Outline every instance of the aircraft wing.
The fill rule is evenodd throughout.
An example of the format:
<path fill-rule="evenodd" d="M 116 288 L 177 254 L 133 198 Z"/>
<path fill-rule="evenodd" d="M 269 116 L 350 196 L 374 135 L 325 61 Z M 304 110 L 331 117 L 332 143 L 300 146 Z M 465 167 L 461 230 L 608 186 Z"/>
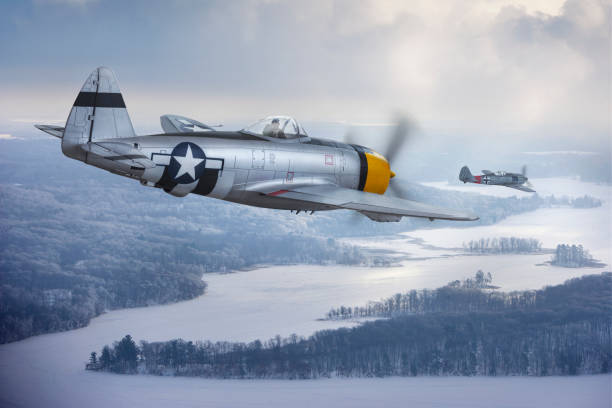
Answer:
<path fill-rule="evenodd" d="M 289 186 L 284 189 L 267 193 L 267 195 L 326 205 L 358 211 L 376 221 L 398 221 L 404 216 L 449 220 L 464 221 L 472 221 L 480 219 L 471 214 L 436 207 L 413 201 L 350 189 L 338 187 L 334 185 L 328 185 L 301 186 L 293 188 Z"/>
<path fill-rule="evenodd" d="M 209 131 L 215 131 L 215 129 L 207 125 L 193 119 L 188 118 L 183 116 L 175 115 L 164 115 L 160 117 L 161 125 L 165 133 L 187 133 Z"/>
<path fill-rule="evenodd" d="M 516 184 L 518 185 L 506 185 L 506 187 L 508 187 L 522 191 L 527 192 L 536 192 L 536 191 L 526 186 Z"/>

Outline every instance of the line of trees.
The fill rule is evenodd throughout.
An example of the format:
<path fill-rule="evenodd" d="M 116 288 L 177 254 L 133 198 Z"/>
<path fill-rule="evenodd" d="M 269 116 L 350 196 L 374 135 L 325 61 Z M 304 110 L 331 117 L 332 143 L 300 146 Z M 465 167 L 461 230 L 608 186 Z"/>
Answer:
<path fill-rule="evenodd" d="M 275 378 L 296 379 L 341 376 L 351 377 L 441 375 L 535 375 L 568 375 L 610 373 L 612 365 L 612 272 L 569 280 L 562 285 L 500 296 L 504 299 L 522 299 L 525 303 L 508 306 L 495 301 L 474 311 L 461 299 L 483 289 L 447 286 L 444 293 L 455 295 L 455 302 L 438 296 L 434 303 L 442 302 L 443 307 L 430 307 L 420 314 L 405 314 L 365 323 L 359 327 L 320 331 L 307 339 L 293 335 L 286 338 L 277 337 L 264 342 L 258 340 L 250 343 L 173 341 L 151 343 L 143 341 L 137 348 L 138 372 L 147 374 L 193 376 L 216 378 Z M 99 369 L 124 373 L 135 372 L 132 356 L 132 364 L 118 360 L 112 365 Z M 118 357 L 118 343 L 107 352 Z"/>
<path fill-rule="evenodd" d="M 325 317 L 328 320 L 340 320 L 378 317 L 376 318 L 387 318 L 402 315 L 460 311 L 465 312 L 488 311 L 501 311 L 509 309 L 524 309 L 535 304 L 536 291 L 518 291 L 506 293 L 493 291 L 498 287 L 492 285 L 492 275 L 479 270 L 473 278 L 468 278 L 462 281 L 456 280 L 443 287 L 434 290 L 428 289 L 414 290 L 404 293 L 399 293 L 379 301 L 370 301 L 366 305 L 353 307 L 341 306 L 330 310 Z"/>
<path fill-rule="evenodd" d="M 600 199 L 587 195 L 581 197 L 577 197 L 573 199 L 571 204 L 573 208 L 594 208 L 602 206 L 602 202 Z"/>
<path fill-rule="evenodd" d="M 92 370 L 102 370 L 120 373 L 135 373 L 137 369 L 139 350 L 136 344 L 130 335 L 126 335 L 123 339 L 113 344 L 112 348 L 107 345 L 102 349 L 99 359 L 96 352 L 92 352 L 88 363 L 85 369 Z"/>
<path fill-rule="evenodd" d="M 539 240 L 531 238 L 503 237 L 499 238 L 482 238 L 479 240 L 472 240 L 466 243 L 463 243 L 463 248 L 467 251 L 473 253 L 499 254 L 514 253 L 536 253 L 542 251 L 542 244 Z"/>
<path fill-rule="evenodd" d="M 550 262 L 551 265 L 574 268 L 583 267 L 593 267 L 604 266 L 606 265 L 593 259 L 588 250 L 584 249 L 582 245 L 575 245 L 559 244 Z"/>

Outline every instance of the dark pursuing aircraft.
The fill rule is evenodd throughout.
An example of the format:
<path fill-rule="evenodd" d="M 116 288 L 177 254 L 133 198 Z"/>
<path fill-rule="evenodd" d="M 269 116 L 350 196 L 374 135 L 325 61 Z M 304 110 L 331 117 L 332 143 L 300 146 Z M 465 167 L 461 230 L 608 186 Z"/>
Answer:
<path fill-rule="evenodd" d="M 158 188 L 176 197 L 183 197 L 191 193 L 258 207 L 309 212 L 340 209 L 354 210 L 378 222 L 399 221 L 403 216 L 462 221 L 478 220 L 477 216 L 461 211 L 441 208 L 384 194 L 394 176 L 389 163 L 407 136 L 407 126 L 398 126 L 389 145 L 386 157 L 364 146 L 311 137 L 297 121 L 288 116 L 276 115 L 262 119 L 239 131 L 221 131 L 195 120 L 176 115 L 163 115 L 160 122 L 165 133 L 139 136 L 135 133 L 114 73 L 109 68 L 99 67 L 90 74 L 75 101 L 65 126 L 35 125 L 41 130 L 61 139 L 62 152 L 69 157 L 116 174 L 138 180 L 142 185 Z"/>
<path fill-rule="evenodd" d="M 482 170 L 483 175 L 472 175 L 468 167 L 464 166 L 461 170 L 458 178 L 465 183 L 469 182 L 479 184 L 498 185 L 512 188 L 526 192 L 536 192 L 533 189 L 526 176 L 526 166 L 523 166 L 521 174 L 501 171 L 495 172 L 495 173 L 488 170 Z"/>

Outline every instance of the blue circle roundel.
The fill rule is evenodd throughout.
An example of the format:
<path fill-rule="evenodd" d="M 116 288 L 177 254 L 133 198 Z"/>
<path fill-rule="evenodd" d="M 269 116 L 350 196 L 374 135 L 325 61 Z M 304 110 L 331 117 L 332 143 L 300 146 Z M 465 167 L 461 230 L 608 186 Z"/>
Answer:
<path fill-rule="evenodd" d="M 180 184 L 186 184 L 191 183 L 199 179 L 205 170 L 205 165 L 206 157 L 204 152 L 200 147 L 193 143 L 189 142 L 183 142 L 176 145 L 171 154 L 171 158 L 168 170 L 168 174 L 173 181 Z"/>

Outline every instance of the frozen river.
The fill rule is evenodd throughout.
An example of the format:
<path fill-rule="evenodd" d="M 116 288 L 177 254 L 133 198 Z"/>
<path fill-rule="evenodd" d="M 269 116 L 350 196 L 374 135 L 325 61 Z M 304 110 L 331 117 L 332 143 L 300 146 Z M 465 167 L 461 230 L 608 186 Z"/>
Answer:
<path fill-rule="evenodd" d="M 549 255 L 466 256 L 453 249 L 440 250 L 415 244 L 411 237 L 421 238 L 428 244 L 447 248 L 460 247 L 462 242 L 487 236 L 517 236 L 539 238 L 548 248 L 560 243 L 581 243 L 605 263 L 610 263 L 610 209 L 608 199 L 603 208 L 585 210 L 567 209 L 545 209 L 507 219 L 497 225 L 472 228 L 423 230 L 392 238 L 361 241 L 360 245 L 390 248 L 418 259 L 405 261 L 398 267 L 378 268 L 331 266 L 273 266 L 238 273 L 205 275 L 209 292 L 196 299 L 171 305 L 115 311 L 95 318 L 87 328 L 36 337 L 0 346 L 0 406 L 54 407 L 85 406 L 93 407 L 214 406 L 377 406 L 455 406 L 459 407 L 498 406 L 544 406 L 567 407 L 610 406 L 610 376 L 531 378 L 430 378 L 340 379 L 304 381 L 225 381 L 144 376 L 124 376 L 84 371 L 84 364 L 89 354 L 129 333 L 137 340 L 165 340 L 174 338 L 247 341 L 294 333 L 308 335 L 319 329 L 336 327 L 342 323 L 317 321 L 333 306 L 357 305 L 411 289 L 440 287 L 450 281 L 471 276 L 479 269 L 493 273 L 494 282 L 504 290 L 537 288 L 589 273 L 598 273 L 611 268 L 570 269 L 536 265 L 550 259 Z M 602 194 L 609 194 L 610 187 L 601 189 Z"/>

